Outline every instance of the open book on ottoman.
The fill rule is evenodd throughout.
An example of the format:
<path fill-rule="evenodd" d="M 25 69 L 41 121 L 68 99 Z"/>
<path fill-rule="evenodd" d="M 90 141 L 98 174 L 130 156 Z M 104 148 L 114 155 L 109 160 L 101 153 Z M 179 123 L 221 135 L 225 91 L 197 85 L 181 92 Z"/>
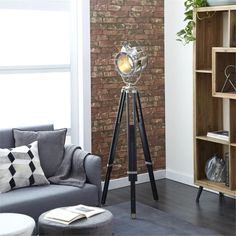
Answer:
<path fill-rule="evenodd" d="M 72 206 L 68 207 L 58 208 L 52 210 L 46 213 L 45 217 L 44 218 L 48 220 L 53 221 L 64 224 L 68 224 L 67 225 L 79 219 L 86 218 L 96 215 L 105 211 L 106 210 L 96 207 L 92 207 L 79 204 L 81 205 Z"/>

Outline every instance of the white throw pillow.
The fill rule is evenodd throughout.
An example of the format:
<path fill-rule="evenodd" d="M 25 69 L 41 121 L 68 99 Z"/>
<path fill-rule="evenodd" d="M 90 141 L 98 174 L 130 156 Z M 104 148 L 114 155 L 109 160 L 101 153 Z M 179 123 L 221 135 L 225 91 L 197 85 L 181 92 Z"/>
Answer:
<path fill-rule="evenodd" d="M 15 148 L 9 149 L 0 149 L 0 193 L 2 193 L 18 188 L 35 185 L 45 185 L 50 183 L 45 176 L 40 164 L 40 161 L 38 151 L 38 141 L 37 141 L 25 146 L 20 146 Z"/>

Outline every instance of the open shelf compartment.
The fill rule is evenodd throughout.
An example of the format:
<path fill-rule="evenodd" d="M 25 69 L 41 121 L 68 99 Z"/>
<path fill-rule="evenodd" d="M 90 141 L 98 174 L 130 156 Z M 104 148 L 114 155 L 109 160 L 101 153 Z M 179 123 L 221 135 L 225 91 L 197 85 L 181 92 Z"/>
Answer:
<path fill-rule="evenodd" d="M 212 47 L 221 47 L 226 46 L 224 45 L 228 43 L 229 39 L 224 37 L 224 33 L 228 28 L 229 20 L 228 22 L 229 15 L 229 11 L 217 11 L 213 12 L 197 12 L 196 17 L 196 70 L 211 70 L 212 66 Z"/>
<path fill-rule="evenodd" d="M 196 169 L 195 184 L 197 184 L 204 187 L 211 187 L 211 188 L 219 191 L 220 188 L 221 192 L 228 193 L 230 192 L 230 189 L 234 189 L 235 186 L 232 187 L 232 178 L 230 180 L 230 186 L 226 186 L 226 184 L 225 183 L 217 182 L 212 181 L 207 179 L 205 172 L 205 166 L 208 160 L 214 156 L 215 155 L 222 158 L 229 151 L 229 147 L 230 146 L 217 143 L 209 142 L 205 140 L 196 139 L 196 144 L 197 147 L 196 152 Z M 231 165 L 233 163 L 230 163 L 230 167 Z M 232 176 L 232 172 L 230 176 L 232 177 Z"/>
<path fill-rule="evenodd" d="M 195 93 L 197 103 L 196 106 L 196 115 L 195 119 L 196 123 L 196 136 L 206 136 L 208 131 L 212 131 L 221 130 L 223 129 L 223 106 L 222 99 L 218 98 L 212 97 L 212 85 L 211 74 L 198 73 L 196 76 L 196 89 L 196 95 Z"/>
<path fill-rule="evenodd" d="M 236 99 L 236 48 L 229 48 L 215 47 L 213 48 L 212 49 L 212 70 L 213 68 L 212 78 L 213 96 L 225 98 L 229 98 Z"/>

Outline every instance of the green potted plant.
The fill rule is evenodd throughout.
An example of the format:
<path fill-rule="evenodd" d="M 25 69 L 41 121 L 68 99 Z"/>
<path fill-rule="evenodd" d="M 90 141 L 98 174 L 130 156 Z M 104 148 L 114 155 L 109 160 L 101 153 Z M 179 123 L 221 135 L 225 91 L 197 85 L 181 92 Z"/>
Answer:
<path fill-rule="evenodd" d="M 178 32 L 177 33 L 177 38 L 176 40 L 181 42 L 185 45 L 189 43 L 190 42 L 195 40 L 195 38 L 193 35 L 193 28 L 195 24 L 195 23 L 193 20 L 193 12 L 194 8 L 203 7 L 209 6 L 207 0 L 185 0 L 184 4 L 185 6 L 185 11 L 184 15 L 185 15 L 184 21 L 187 23 L 184 29 L 182 29 Z"/>

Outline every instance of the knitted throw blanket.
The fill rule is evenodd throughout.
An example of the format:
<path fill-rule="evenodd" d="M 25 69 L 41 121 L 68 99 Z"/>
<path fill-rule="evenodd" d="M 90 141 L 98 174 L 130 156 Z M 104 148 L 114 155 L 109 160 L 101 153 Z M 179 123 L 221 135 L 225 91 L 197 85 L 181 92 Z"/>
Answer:
<path fill-rule="evenodd" d="M 65 153 L 64 158 L 62 162 L 54 176 L 53 176 L 48 179 L 51 183 L 55 184 L 68 185 L 82 188 L 84 185 L 86 181 L 86 175 L 84 165 L 85 158 L 91 153 L 86 152 L 82 150 L 78 146 L 74 145 L 67 145 L 69 146 L 65 146 Z"/>

